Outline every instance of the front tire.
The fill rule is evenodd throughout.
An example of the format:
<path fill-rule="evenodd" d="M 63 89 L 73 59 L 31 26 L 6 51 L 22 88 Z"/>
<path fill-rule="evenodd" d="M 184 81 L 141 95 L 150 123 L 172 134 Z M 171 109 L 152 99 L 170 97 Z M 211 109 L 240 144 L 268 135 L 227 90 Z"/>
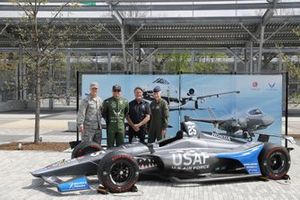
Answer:
<path fill-rule="evenodd" d="M 267 178 L 275 180 L 282 179 L 287 173 L 290 167 L 290 156 L 286 148 L 280 147 L 282 146 L 277 146 L 269 144 L 266 144 L 259 158 L 261 171 L 262 175 L 267 177 Z"/>
<path fill-rule="evenodd" d="M 134 185 L 137 181 L 139 176 L 139 171 L 138 164 L 132 156 L 128 154 L 123 152 L 118 151 L 116 152 L 112 152 L 106 155 L 100 162 L 98 166 L 98 178 L 102 185 L 110 191 L 110 192 L 117 193 L 129 191 Z"/>
<path fill-rule="evenodd" d="M 101 146 L 97 143 L 93 142 L 82 142 L 76 146 L 72 152 L 71 159 L 75 158 L 90 154 L 94 152 L 100 151 L 101 150 Z"/>

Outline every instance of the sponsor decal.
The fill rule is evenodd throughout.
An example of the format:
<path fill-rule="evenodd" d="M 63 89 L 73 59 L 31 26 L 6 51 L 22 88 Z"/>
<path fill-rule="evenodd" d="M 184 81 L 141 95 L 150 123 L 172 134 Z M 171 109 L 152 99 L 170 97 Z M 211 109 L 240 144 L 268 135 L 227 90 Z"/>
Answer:
<path fill-rule="evenodd" d="M 202 152 L 200 153 L 193 150 L 179 150 L 172 154 L 172 169 L 188 170 L 186 169 L 194 170 L 205 169 L 209 168 L 209 165 L 207 164 L 207 160 L 209 157 L 208 153 L 204 152 Z"/>
<path fill-rule="evenodd" d="M 85 190 L 90 189 L 90 188 L 87 181 L 86 177 L 82 177 L 66 182 L 62 183 L 57 186 L 59 192 L 64 192 L 80 190 Z"/>
<path fill-rule="evenodd" d="M 249 174 L 260 174 L 260 171 L 258 163 L 257 162 L 255 163 L 245 163 L 244 165 Z"/>
<path fill-rule="evenodd" d="M 231 141 L 231 138 L 228 136 L 219 134 L 215 132 L 212 132 L 212 136 L 220 138 L 226 140 Z"/>
<path fill-rule="evenodd" d="M 268 83 L 268 85 L 270 88 L 274 88 L 276 84 L 275 82 L 273 83 Z"/>
<path fill-rule="evenodd" d="M 86 183 L 87 182 L 73 182 L 69 185 L 69 189 L 73 189 L 85 187 Z"/>
<path fill-rule="evenodd" d="M 252 84 L 253 89 L 254 88 L 258 87 L 258 82 L 257 81 L 253 81 Z"/>
<path fill-rule="evenodd" d="M 73 160 L 71 159 L 67 159 L 69 160 L 62 159 L 64 160 L 61 160 L 46 167 L 47 168 L 57 167 L 62 166 L 71 162 Z"/>
<path fill-rule="evenodd" d="M 100 151 L 94 152 L 90 154 L 90 156 L 95 157 L 104 153 L 106 152 L 102 150 Z"/>
<path fill-rule="evenodd" d="M 251 88 L 253 90 L 259 90 L 260 89 L 259 86 L 258 81 L 252 81 Z"/>
<path fill-rule="evenodd" d="M 268 90 L 275 91 L 273 90 L 278 90 L 278 88 L 276 84 L 276 82 L 268 82 L 267 89 Z"/>

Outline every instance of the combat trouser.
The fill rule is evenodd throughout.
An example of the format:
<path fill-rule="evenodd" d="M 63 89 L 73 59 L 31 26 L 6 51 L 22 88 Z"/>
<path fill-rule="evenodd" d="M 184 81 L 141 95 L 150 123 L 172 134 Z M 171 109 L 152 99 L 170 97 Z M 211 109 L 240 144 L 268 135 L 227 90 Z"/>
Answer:
<path fill-rule="evenodd" d="M 84 131 L 82 135 L 82 141 L 85 142 L 95 142 L 101 145 L 102 135 L 102 130 L 98 128 L 98 129 L 97 129 L 88 128 L 84 129 Z"/>
<path fill-rule="evenodd" d="M 165 135 L 162 135 L 161 131 L 162 131 L 161 129 L 160 131 L 150 132 L 149 133 L 148 143 L 152 143 L 155 142 L 156 138 L 157 140 L 158 141 L 165 138 Z"/>

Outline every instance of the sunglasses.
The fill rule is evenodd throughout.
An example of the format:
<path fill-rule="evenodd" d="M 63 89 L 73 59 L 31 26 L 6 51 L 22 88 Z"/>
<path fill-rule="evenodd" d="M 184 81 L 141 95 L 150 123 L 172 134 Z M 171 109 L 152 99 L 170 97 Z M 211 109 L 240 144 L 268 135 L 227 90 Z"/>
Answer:
<path fill-rule="evenodd" d="M 97 90 L 99 88 L 92 88 L 92 90 Z"/>
<path fill-rule="evenodd" d="M 121 92 L 121 90 L 113 90 L 113 92 Z"/>

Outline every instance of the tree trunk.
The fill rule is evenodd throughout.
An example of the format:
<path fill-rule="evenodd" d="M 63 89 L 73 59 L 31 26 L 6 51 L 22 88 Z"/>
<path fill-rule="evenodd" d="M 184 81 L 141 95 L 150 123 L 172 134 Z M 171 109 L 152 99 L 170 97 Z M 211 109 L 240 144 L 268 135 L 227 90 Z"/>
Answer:
<path fill-rule="evenodd" d="M 36 97 L 35 119 L 35 126 L 34 143 L 39 143 L 40 141 L 40 110 L 41 90 L 41 84 L 40 86 L 41 79 L 40 81 L 41 73 L 41 68 L 40 64 L 41 58 L 40 46 L 39 45 L 38 32 L 37 13 L 38 15 L 37 5 L 37 1 L 35 0 L 35 8 L 33 14 L 33 21 L 34 23 L 32 29 L 33 27 L 33 33 L 34 39 L 33 37 L 35 49 L 34 56 L 35 54 L 35 59 L 36 79 L 36 89 L 35 93 Z"/>
<path fill-rule="evenodd" d="M 34 143 L 36 143 L 40 142 L 40 98 L 41 93 L 40 88 L 40 68 L 39 63 L 36 63 L 36 95 L 36 101 L 35 118 L 35 130 L 34 139 Z M 38 60 L 39 62 L 39 59 Z"/>

